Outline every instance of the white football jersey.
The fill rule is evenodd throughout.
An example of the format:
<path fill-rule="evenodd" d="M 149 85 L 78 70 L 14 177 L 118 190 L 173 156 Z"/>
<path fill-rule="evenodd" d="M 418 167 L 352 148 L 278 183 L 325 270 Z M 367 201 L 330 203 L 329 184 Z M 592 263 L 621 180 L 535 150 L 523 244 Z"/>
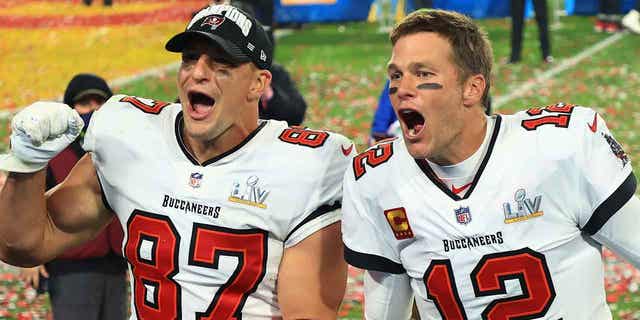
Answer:
<path fill-rule="evenodd" d="M 351 158 L 352 142 L 339 134 L 288 127 L 284 121 L 260 121 L 258 129 L 232 150 L 199 165 L 182 142 L 182 114 L 180 105 L 127 96 L 114 96 L 92 118 L 85 140 L 84 148 L 90 152 L 102 187 L 104 202 L 117 214 L 125 232 L 123 250 L 132 270 L 132 319 L 272 319 L 280 316 L 276 292 L 279 265 L 285 249 L 295 245 L 315 232 L 339 220 L 342 192 L 342 178 Z"/>
<path fill-rule="evenodd" d="M 612 319 L 605 298 L 601 245 L 591 237 L 634 195 L 636 184 L 629 159 L 596 112 L 588 108 L 560 104 L 542 108 L 535 108 L 512 115 L 496 115 L 488 146 L 468 191 L 462 198 L 456 195 L 437 178 L 425 160 L 416 160 L 410 156 L 401 138 L 372 147 L 354 158 L 352 168 L 345 173 L 342 228 L 346 259 L 352 265 L 369 270 L 408 275 L 422 319 L 549 319 L 558 320 Z M 616 237 L 615 232 L 606 236 Z"/>

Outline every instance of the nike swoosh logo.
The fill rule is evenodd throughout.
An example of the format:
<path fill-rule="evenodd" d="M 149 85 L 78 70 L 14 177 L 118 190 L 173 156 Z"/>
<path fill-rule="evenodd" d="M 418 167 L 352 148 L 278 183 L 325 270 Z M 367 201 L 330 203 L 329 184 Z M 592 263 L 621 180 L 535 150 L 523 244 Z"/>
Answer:
<path fill-rule="evenodd" d="M 597 131 L 597 111 L 594 116 L 593 122 L 587 124 L 590 130 L 594 133 Z"/>
<path fill-rule="evenodd" d="M 464 185 L 459 188 L 456 188 L 455 185 L 452 184 L 452 191 L 454 194 L 458 194 L 463 191 L 467 188 L 473 183 L 471 182 L 469 183 Z"/>
<path fill-rule="evenodd" d="M 347 148 L 345 148 L 345 147 L 341 145 L 341 149 L 343 154 L 346 156 L 347 156 L 352 152 L 353 148 L 353 144 L 352 144 Z"/>

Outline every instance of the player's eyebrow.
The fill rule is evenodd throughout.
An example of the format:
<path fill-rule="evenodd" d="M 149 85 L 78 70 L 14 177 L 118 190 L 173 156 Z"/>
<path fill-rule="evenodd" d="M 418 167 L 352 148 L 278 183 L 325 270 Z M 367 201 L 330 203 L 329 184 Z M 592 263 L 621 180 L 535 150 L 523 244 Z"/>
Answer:
<path fill-rule="evenodd" d="M 414 62 L 409 64 L 409 70 L 414 71 L 422 69 L 436 70 L 435 69 L 431 64 L 423 62 Z"/>
<path fill-rule="evenodd" d="M 395 63 L 389 63 L 387 66 L 387 73 L 394 71 L 400 70 L 399 69 Z"/>

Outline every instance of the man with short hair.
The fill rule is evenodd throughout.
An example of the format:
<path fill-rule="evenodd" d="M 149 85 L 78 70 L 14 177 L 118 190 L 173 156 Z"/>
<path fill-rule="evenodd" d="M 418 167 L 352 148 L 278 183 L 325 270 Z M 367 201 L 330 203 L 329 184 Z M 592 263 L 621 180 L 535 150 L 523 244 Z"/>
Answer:
<path fill-rule="evenodd" d="M 177 84 L 181 104 L 171 104 L 151 99 L 129 96 L 113 96 L 92 118 L 83 147 L 90 153 L 81 159 L 64 182 L 43 196 L 44 168 L 50 158 L 75 138 L 83 124 L 78 114 L 61 104 L 37 103 L 21 111 L 12 122 L 12 152 L 0 160 L 0 168 L 11 172 L 0 196 L 0 258 L 9 263 L 28 266 L 49 260 L 68 248 L 81 243 L 96 235 L 116 213 L 122 223 L 125 234 L 124 252 L 131 269 L 132 319 L 335 319 L 346 285 L 346 264 L 341 257 L 340 225 L 341 183 L 343 174 L 352 157 L 353 143 L 339 134 L 300 128 L 290 128 L 283 122 L 258 120 L 258 101 L 271 80 L 272 49 L 266 33 L 255 19 L 233 6 L 219 5 L 205 8 L 193 17 L 186 30 L 170 39 L 165 46 L 169 51 L 181 53 L 182 63 L 178 71 Z"/>
<path fill-rule="evenodd" d="M 454 12 L 431 10 L 412 13 L 391 31 L 392 54 L 387 67 L 392 105 L 400 120 L 402 138 L 379 143 L 353 158 L 352 169 L 344 173 L 343 236 L 346 262 L 365 270 L 365 319 L 408 319 L 414 297 L 422 319 L 611 319 L 611 313 L 605 299 L 601 246 L 605 245 L 640 267 L 640 237 L 635 227 L 640 223 L 640 200 L 635 196 L 636 182 L 629 159 L 607 128 L 603 119 L 593 109 L 562 103 L 529 109 L 512 115 L 484 115 L 483 105 L 488 96 L 492 63 L 492 50 L 485 33 L 468 17 Z"/>

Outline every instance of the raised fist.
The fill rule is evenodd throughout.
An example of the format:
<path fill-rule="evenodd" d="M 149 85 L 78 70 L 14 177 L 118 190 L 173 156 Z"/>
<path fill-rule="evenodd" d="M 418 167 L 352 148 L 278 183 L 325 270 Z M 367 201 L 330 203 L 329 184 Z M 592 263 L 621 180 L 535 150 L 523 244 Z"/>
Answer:
<path fill-rule="evenodd" d="M 80 133 L 84 125 L 82 118 L 76 111 L 65 104 L 53 102 L 37 102 L 20 111 L 12 120 L 12 132 L 10 137 L 11 149 L 9 153 L 0 157 L 0 170 L 25 173 L 38 171 L 44 168 L 49 161 L 74 141 Z"/>

